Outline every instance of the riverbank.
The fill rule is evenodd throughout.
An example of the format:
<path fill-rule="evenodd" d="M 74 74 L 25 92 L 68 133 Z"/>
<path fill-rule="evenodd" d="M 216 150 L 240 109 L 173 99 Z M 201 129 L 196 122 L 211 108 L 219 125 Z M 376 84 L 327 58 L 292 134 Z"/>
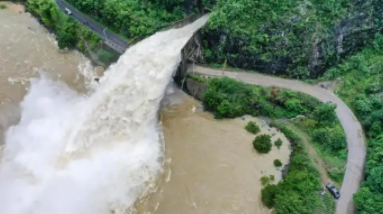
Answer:
<path fill-rule="evenodd" d="M 75 49 L 81 52 L 89 58 L 94 65 L 99 65 L 105 68 L 118 60 L 120 54 L 110 48 L 105 44 L 103 39 L 93 32 L 70 17 L 69 17 L 61 11 L 53 0 L 41 1 L 43 0 L 33 1 L 28 0 L 24 2 L 24 10 L 20 9 L 23 7 L 20 3 L 5 2 L 10 8 L 19 7 L 19 12 L 23 12 L 25 11 L 30 13 L 43 25 L 52 33 L 56 35 L 57 42 L 59 48 L 64 50 L 69 49 Z"/>
<path fill-rule="evenodd" d="M 3 144 L 4 133 L 8 127 L 17 123 L 20 116 L 20 103 L 30 87 L 31 78 L 38 78 L 42 75 L 56 81 L 60 81 L 71 87 L 75 91 L 81 93 L 85 93 L 95 77 L 99 77 L 103 71 L 92 67 L 88 59 L 77 51 L 72 51 L 64 52 L 59 50 L 54 36 L 32 16 L 28 13 L 24 13 L 24 8 L 22 5 L 5 2 L 0 2 L 0 4 L 6 4 L 7 8 L 0 11 L 0 61 L 1 65 L 0 70 L 0 131 L 1 135 L 0 138 Z"/>
<path fill-rule="evenodd" d="M 364 143 L 363 136 L 359 137 L 354 137 L 355 133 L 357 136 L 359 132 L 351 129 L 361 130 L 359 123 L 353 117 L 349 118 L 352 114 L 345 104 L 342 101 L 320 87 L 310 86 L 303 83 L 290 80 L 256 74 L 215 70 L 196 66 L 194 66 L 192 73 L 206 76 L 207 77 L 215 77 L 226 76 L 252 84 L 272 87 L 267 94 L 263 93 L 257 96 L 267 96 L 268 93 L 276 97 L 277 105 L 287 105 L 280 102 L 275 88 L 286 88 L 291 89 L 312 95 L 323 101 L 331 101 L 337 104 L 337 109 L 331 104 L 327 104 L 317 109 L 318 113 L 313 112 L 313 116 L 318 116 L 322 115 L 323 119 L 317 118 L 315 123 L 315 120 L 304 125 L 311 130 L 319 130 L 312 135 L 319 136 L 319 131 L 328 137 L 317 137 L 318 143 L 325 145 L 329 148 L 333 148 L 332 155 L 340 156 L 345 158 L 346 150 L 343 130 L 336 123 L 335 112 L 338 116 L 347 136 L 348 148 L 348 162 L 341 190 L 342 197 L 337 201 L 337 213 L 348 213 L 353 212 L 353 206 L 349 205 L 352 201 L 353 194 L 357 191 L 363 176 L 363 170 L 364 159 L 360 160 L 360 155 L 364 155 L 364 145 L 359 145 L 360 142 Z M 250 110 L 256 113 L 266 113 L 274 117 L 279 114 L 279 110 L 268 103 L 268 109 L 275 109 L 268 112 L 261 111 L 265 106 L 264 102 L 260 103 L 256 105 L 249 95 L 253 94 L 254 89 L 249 91 L 243 89 L 251 86 L 242 86 L 238 83 L 235 87 L 231 87 L 228 83 L 220 86 L 218 94 L 223 92 L 229 95 L 220 95 L 218 100 L 212 100 L 215 106 L 223 104 L 222 100 L 226 99 L 230 101 L 219 109 L 210 109 L 214 111 L 228 110 L 244 104 L 241 97 L 249 96 L 251 101 L 244 106 L 251 106 L 256 109 Z M 206 85 L 189 91 L 193 93 L 206 96 L 202 99 L 206 100 L 207 93 L 201 93 L 206 89 Z M 204 83 L 204 78 L 198 77 L 193 77 L 190 81 L 194 81 L 194 83 Z M 295 109 L 302 109 L 302 107 L 297 107 L 300 101 L 295 101 L 288 104 L 295 104 Z M 343 175 L 343 170 L 339 174 L 337 171 L 336 178 L 342 179 Z M 327 130 L 336 132 L 336 135 L 328 135 Z M 328 110 L 335 111 L 330 114 L 322 112 Z M 355 163 L 359 163 L 361 167 L 353 168 Z M 224 89 L 226 84 L 231 90 Z M 356 123 L 353 128 L 350 121 Z M 331 127 L 323 129 L 322 125 Z M 332 119 L 326 118 L 331 115 Z M 352 165 L 349 165 L 350 161 L 352 161 Z M 353 182 L 354 178 L 358 182 Z M 333 120 L 335 123 L 330 125 Z M 330 122 L 327 126 L 326 121 Z M 200 86 L 205 84 L 196 84 Z M 353 173 L 350 174 L 352 168 Z M 359 174 L 354 173 L 359 172 Z"/>
<path fill-rule="evenodd" d="M 282 133 L 268 126 L 264 121 L 248 116 L 232 119 L 215 120 L 211 113 L 204 112 L 201 103 L 176 89 L 174 93 L 165 97 L 164 101 L 165 105 L 161 113 L 161 117 L 166 145 L 165 163 L 165 170 L 160 179 L 157 191 L 151 195 L 147 203 L 142 202 L 138 210 L 145 211 L 141 213 L 164 214 L 173 213 L 180 209 L 184 214 L 205 213 L 217 214 L 226 213 L 249 213 L 270 214 L 272 211 L 263 205 L 261 201 L 262 177 L 274 177 L 270 184 L 277 184 L 282 178 L 282 167 L 274 167 L 274 159 L 280 159 L 283 165 L 289 164 L 290 143 Z M 280 138 L 283 142 L 280 148 L 273 146 L 269 154 L 260 154 L 253 149 L 252 142 L 257 135 L 268 134 L 272 135 L 272 142 Z M 254 121 L 259 125 L 261 132 L 255 135 L 248 132 L 244 129 L 248 121 Z"/>

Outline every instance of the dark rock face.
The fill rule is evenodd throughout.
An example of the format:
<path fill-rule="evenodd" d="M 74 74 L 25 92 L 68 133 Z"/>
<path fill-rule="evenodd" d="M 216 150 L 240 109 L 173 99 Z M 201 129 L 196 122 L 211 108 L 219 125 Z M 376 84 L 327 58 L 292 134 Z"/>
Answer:
<path fill-rule="evenodd" d="M 198 81 L 190 78 L 187 78 L 186 81 L 186 88 L 188 93 L 195 98 L 200 101 L 203 101 L 204 97 L 204 93 L 207 88 L 207 84 L 203 82 Z"/>
<path fill-rule="evenodd" d="M 298 15 L 277 26 L 265 25 L 260 26 L 263 32 L 267 33 L 270 38 L 278 34 L 278 40 L 270 41 L 263 43 L 259 43 L 255 46 L 258 50 L 252 50 L 247 47 L 252 46 L 250 36 L 233 36 L 230 31 L 224 28 L 214 29 L 204 28 L 202 32 L 202 37 L 206 48 L 210 51 L 201 61 L 208 63 L 223 63 L 226 58 L 227 64 L 233 67 L 255 70 L 266 73 L 278 75 L 284 75 L 297 78 L 304 78 L 308 77 L 315 78 L 322 75 L 326 69 L 339 63 L 340 59 L 350 55 L 360 50 L 372 41 L 376 33 L 380 31 L 383 27 L 383 4 L 382 0 L 352 0 L 352 15 L 339 21 L 333 27 L 317 33 L 315 29 L 310 31 L 304 28 L 295 27 L 301 23 L 301 19 Z M 294 34 L 296 39 L 286 36 L 284 36 Z"/>
<path fill-rule="evenodd" d="M 201 0 L 185 0 L 183 3 L 183 7 L 184 11 L 188 14 L 191 14 L 193 12 L 199 11 L 199 10 L 201 7 Z"/>

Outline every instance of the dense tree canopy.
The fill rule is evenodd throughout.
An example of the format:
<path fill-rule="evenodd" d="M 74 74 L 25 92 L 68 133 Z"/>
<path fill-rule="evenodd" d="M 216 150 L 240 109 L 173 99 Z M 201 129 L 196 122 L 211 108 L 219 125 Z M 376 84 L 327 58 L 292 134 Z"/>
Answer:
<path fill-rule="evenodd" d="M 322 125 L 332 125 L 337 119 L 335 112 L 336 106 L 335 104 L 329 103 L 320 103 L 313 113 L 313 117 L 316 121 Z"/>
<path fill-rule="evenodd" d="M 184 0 L 84 0 L 80 1 L 76 0 L 67 0 L 73 5 L 83 12 L 89 14 L 114 31 L 130 39 L 141 39 L 154 33 L 158 30 L 169 25 L 173 22 L 183 17 L 183 12 L 181 7 Z"/>
<path fill-rule="evenodd" d="M 366 48 L 362 51 L 346 60 L 340 65 L 329 70 L 326 74 L 327 79 L 342 76 L 340 87 L 337 92 L 346 103 L 351 106 L 362 124 L 366 134 L 369 139 L 368 143 L 366 169 L 366 178 L 361 189 L 354 197 L 359 214 L 368 214 L 372 213 L 383 214 L 383 124 L 383 101 L 382 97 L 383 85 L 383 35 L 376 35 L 375 40 L 371 46 Z"/>
<path fill-rule="evenodd" d="M 262 198 L 262 202 L 269 208 L 273 208 L 275 204 L 275 200 L 276 196 L 278 193 L 279 187 L 276 185 L 267 185 L 264 189 L 263 188 L 261 192 Z"/>
<path fill-rule="evenodd" d="M 216 118 L 233 118 L 247 114 L 256 116 L 257 115 L 263 115 L 275 118 L 286 117 L 290 118 L 302 114 L 307 114 L 313 111 L 320 101 L 307 95 L 287 90 L 281 90 L 277 88 L 270 88 L 253 86 L 228 78 L 215 78 L 208 81 L 208 87 L 205 92 L 205 96 L 203 101 L 207 110 L 214 111 Z"/>
<path fill-rule="evenodd" d="M 366 174 L 367 178 L 362 187 L 359 191 L 354 197 L 358 210 L 360 214 L 368 214 L 372 213 L 383 214 L 383 135 L 381 135 L 369 143 L 368 154 L 368 159 L 366 165 Z"/>

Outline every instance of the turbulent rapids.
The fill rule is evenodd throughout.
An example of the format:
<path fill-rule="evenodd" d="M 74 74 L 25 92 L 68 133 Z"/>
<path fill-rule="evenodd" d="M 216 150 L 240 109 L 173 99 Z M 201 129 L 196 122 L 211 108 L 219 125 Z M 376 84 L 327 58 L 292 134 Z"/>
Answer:
<path fill-rule="evenodd" d="M 162 167 L 160 160 L 162 156 L 161 134 L 158 128 L 157 113 L 166 88 L 181 59 L 180 51 L 195 31 L 201 27 L 207 20 L 206 16 L 185 27 L 158 33 L 128 49 L 116 64 L 112 65 L 100 81 L 100 85 L 87 95 L 77 93 L 62 83 L 53 81 L 44 77 L 32 80 L 30 90 L 20 105 L 21 111 L 21 118 L 18 124 L 8 129 L 1 158 L 0 173 L 0 214 L 85 214 L 130 213 L 131 207 L 138 197 L 145 193 Z"/>

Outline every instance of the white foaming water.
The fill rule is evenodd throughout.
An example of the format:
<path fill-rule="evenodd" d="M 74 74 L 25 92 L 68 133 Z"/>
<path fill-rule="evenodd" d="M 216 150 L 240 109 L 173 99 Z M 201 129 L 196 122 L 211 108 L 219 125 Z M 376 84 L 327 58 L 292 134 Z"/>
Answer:
<path fill-rule="evenodd" d="M 147 191 L 154 178 L 161 170 L 161 162 L 162 152 L 158 128 L 157 113 L 166 88 L 174 71 L 181 60 L 180 51 L 192 34 L 206 22 L 207 15 L 184 28 L 158 33 L 132 47 L 106 72 L 97 89 L 87 96 L 76 93 L 64 84 L 43 78 L 31 80 L 31 88 L 21 104 L 21 119 L 19 124 L 8 129 L 6 136 L 6 142 L 1 159 L 0 172 L 0 214 L 92 214 L 123 213 L 130 212 L 131 207 L 138 197 Z"/>

